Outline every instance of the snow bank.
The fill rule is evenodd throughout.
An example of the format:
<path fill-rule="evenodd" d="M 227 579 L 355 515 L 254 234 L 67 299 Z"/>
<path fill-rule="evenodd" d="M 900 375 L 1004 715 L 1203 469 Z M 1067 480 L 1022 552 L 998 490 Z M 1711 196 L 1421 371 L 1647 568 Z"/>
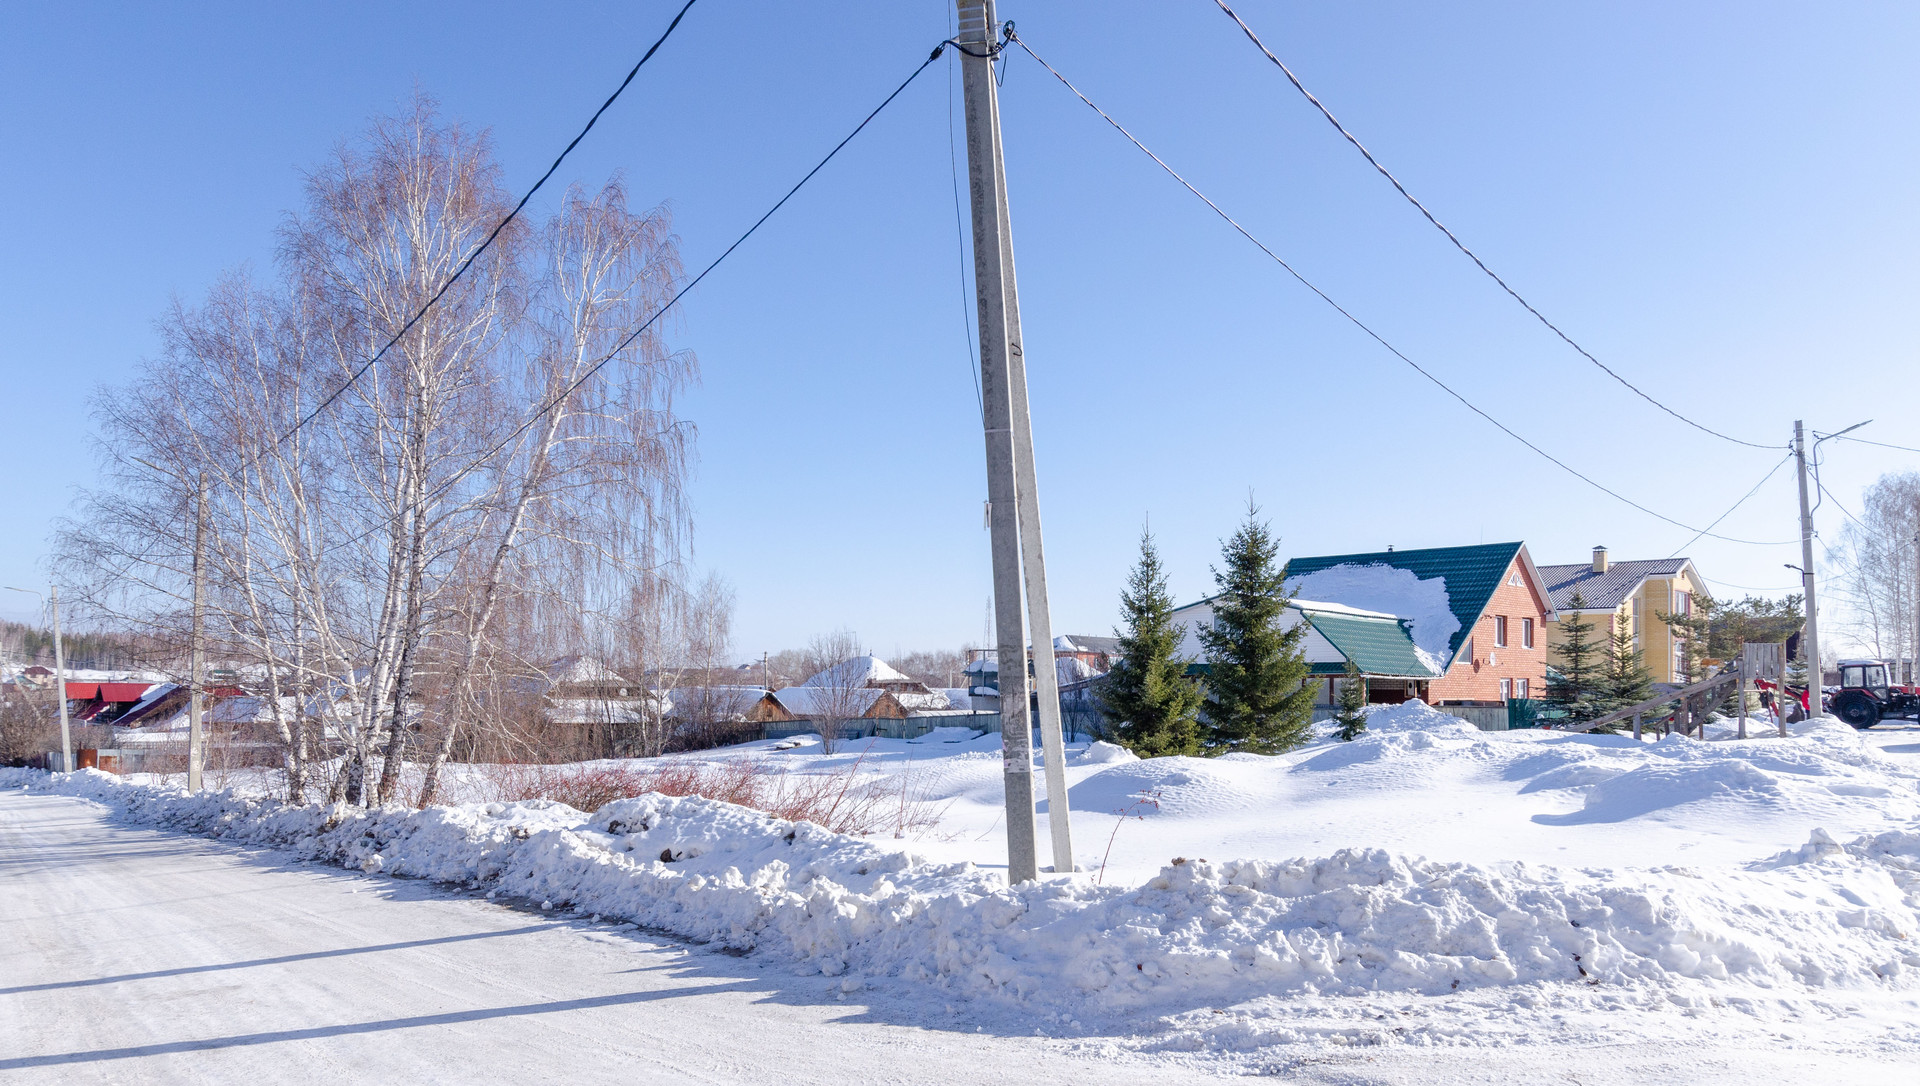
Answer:
<path fill-rule="evenodd" d="M 544 902 L 788 959 L 804 972 L 898 977 L 973 996 L 1026 1004 L 1050 1021 L 1090 1023 L 1230 1005 L 1265 996 L 1446 992 L 1545 984 L 1573 993 L 1628 987 L 1688 1006 L 1738 989 L 1793 1000 L 1820 988 L 1912 992 L 1920 982 L 1920 833 L 1888 832 L 1840 845 L 1818 830 L 1805 847 L 1708 877 L 1693 869 L 1583 870 L 1517 863 L 1434 862 L 1381 849 L 1343 849 L 1313 860 L 1175 860 L 1139 887 L 1099 887 L 1079 878 L 1006 888 L 1000 875 L 963 863 L 944 864 L 715 801 L 653 795 L 615 802 L 591 814 L 543 801 L 411 810 L 310 806 L 136 784 L 91 771 L 63 775 L 0 770 L 0 785 L 84 796 L 117 808 L 125 819 L 274 848 L 364 872 L 426 879 Z M 1114 799 L 1236 771 L 1237 761 L 1166 758 L 1114 761 L 1089 780 Z M 1378 731 L 1339 750 L 1466 742 L 1423 706 L 1377 711 Z M 1754 786 L 1742 773 L 1780 772 L 1750 758 L 1747 770 L 1713 769 L 1733 786 Z M 1220 796 L 1232 790 L 1200 787 L 1185 794 Z"/>
<path fill-rule="evenodd" d="M 1304 599 L 1323 600 L 1410 619 L 1415 646 L 1433 658 L 1436 668 L 1443 670 L 1445 662 L 1451 659 L 1451 637 L 1461 629 L 1461 622 L 1451 609 L 1450 596 L 1444 576 L 1422 579 L 1410 571 L 1378 562 L 1370 564 L 1345 563 L 1288 579 L 1284 587 Z"/>

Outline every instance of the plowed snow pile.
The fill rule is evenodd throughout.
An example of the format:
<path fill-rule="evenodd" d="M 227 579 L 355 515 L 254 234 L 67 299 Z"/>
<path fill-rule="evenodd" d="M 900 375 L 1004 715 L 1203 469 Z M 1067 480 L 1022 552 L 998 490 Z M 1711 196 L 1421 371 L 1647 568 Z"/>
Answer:
<path fill-rule="evenodd" d="M 1116 839 L 1148 827 L 1189 854 L 1126 886 L 1079 877 L 1007 888 L 1001 875 L 952 856 L 964 848 L 988 862 L 1003 848 L 1000 838 L 927 843 L 944 861 L 712 801 L 651 796 L 616 802 L 590 814 L 552 803 L 473 804 L 422 811 L 295 807 L 229 793 L 197 796 L 87 771 L 64 776 L 0 770 L 0 785 L 83 795 L 123 810 L 126 819 L 287 850 L 328 863 L 498 892 L 786 958 L 807 971 L 905 979 L 1022 1007 L 1070 1032 L 1154 1019 L 1179 1045 L 1252 1047 L 1297 1035 L 1259 1027 L 1261 1004 L 1274 997 L 1503 996 L 1488 1006 L 1541 999 L 1644 1006 L 1731 1007 L 1764 1019 L 1851 993 L 1912 1003 L 1920 988 L 1920 808 L 1913 767 L 1864 745 L 1849 729 L 1818 721 L 1793 738 L 1705 744 L 1675 739 L 1639 747 L 1619 738 L 1489 736 L 1417 704 L 1376 713 L 1368 736 L 1351 743 L 1324 742 L 1282 758 L 1137 759 L 1101 745 L 1075 754 L 1070 769 L 1083 867 L 1093 867 L 1120 810 L 1146 790 L 1160 805 L 1119 823 Z M 1405 833 L 1307 858 L 1222 852 L 1263 824 L 1363 841 L 1373 825 L 1446 829 L 1455 812 L 1490 805 L 1505 813 L 1545 795 L 1551 803 L 1476 846 L 1473 817 L 1452 826 L 1465 859 L 1409 855 Z M 912 763 L 965 821 L 980 773 L 999 773 L 981 740 L 913 748 Z M 1666 835 L 1730 820 L 1738 826 L 1715 850 L 1727 853 L 1792 827 L 1794 839 L 1737 861 L 1682 865 L 1661 860 Z M 1566 845 L 1612 838 L 1609 854 L 1653 857 L 1637 866 L 1592 863 Z M 1354 826 L 1326 824 L 1327 803 L 1380 808 Z M 1879 825 L 1843 844 L 1815 824 L 1824 815 L 1837 825 Z M 1517 841 L 1533 856 L 1557 852 L 1574 863 L 1550 864 L 1500 854 Z M 906 766 L 867 749 L 877 773 Z"/>

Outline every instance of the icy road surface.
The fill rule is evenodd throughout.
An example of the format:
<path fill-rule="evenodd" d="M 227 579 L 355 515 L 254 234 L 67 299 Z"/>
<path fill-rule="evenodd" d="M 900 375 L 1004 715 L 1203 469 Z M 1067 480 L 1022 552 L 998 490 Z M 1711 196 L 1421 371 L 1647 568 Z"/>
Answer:
<path fill-rule="evenodd" d="M 1096 1039 L 1042 1040 L 1016 1017 L 939 1005 L 937 995 L 910 985 L 843 992 L 843 983 L 579 919 L 561 919 L 403 881 L 292 863 L 282 854 L 116 824 L 93 802 L 6 790 L 0 802 L 0 1083 L 182 1082 L 823 1083 L 1155 1083 L 1206 1080 L 1216 1068 L 1172 1055 L 1138 1058 Z M 1328 1046 L 1267 1067 L 1219 1066 L 1315 1083 L 1624 1082 L 1749 1083 L 1761 1075 L 1827 1083 L 1894 1081 L 1915 1069 L 1849 1053 L 1771 1051 L 1684 1035 L 1670 1040 L 1460 1051 Z"/>

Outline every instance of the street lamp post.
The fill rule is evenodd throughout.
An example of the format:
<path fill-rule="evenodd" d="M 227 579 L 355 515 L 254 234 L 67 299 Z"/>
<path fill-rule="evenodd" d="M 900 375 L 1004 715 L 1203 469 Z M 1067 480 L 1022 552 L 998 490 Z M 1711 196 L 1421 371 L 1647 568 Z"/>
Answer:
<path fill-rule="evenodd" d="M 62 771 L 71 772 L 74 768 L 74 761 L 65 687 L 64 653 L 59 618 L 57 585 L 50 586 L 51 604 L 50 610 L 55 652 L 55 691 L 59 714 L 62 748 Z M 8 590 L 41 596 L 37 591 L 4 586 Z"/>

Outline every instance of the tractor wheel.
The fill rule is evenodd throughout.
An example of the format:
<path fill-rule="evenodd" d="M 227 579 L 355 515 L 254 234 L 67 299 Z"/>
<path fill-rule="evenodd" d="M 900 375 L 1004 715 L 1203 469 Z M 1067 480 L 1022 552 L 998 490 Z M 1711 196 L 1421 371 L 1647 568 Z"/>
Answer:
<path fill-rule="evenodd" d="M 1837 696 L 1832 707 L 1833 713 L 1846 723 L 1858 729 L 1864 730 L 1879 722 L 1881 715 L 1879 705 L 1873 698 L 1862 692 L 1850 691 Z"/>

